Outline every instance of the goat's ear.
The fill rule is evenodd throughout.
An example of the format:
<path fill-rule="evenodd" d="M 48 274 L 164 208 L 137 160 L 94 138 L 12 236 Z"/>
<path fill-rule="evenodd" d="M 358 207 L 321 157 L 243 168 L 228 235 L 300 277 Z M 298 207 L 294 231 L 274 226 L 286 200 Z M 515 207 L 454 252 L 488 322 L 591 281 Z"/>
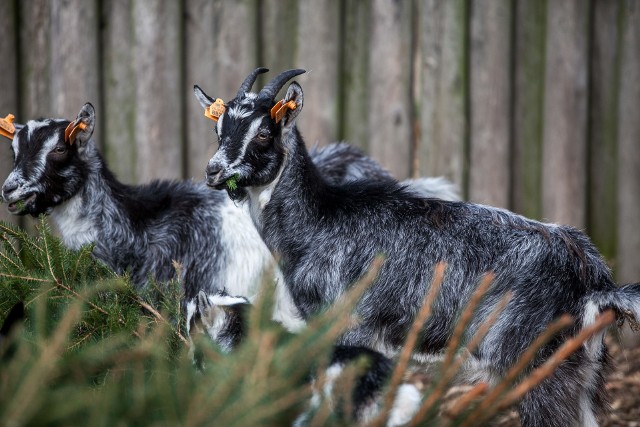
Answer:
<path fill-rule="evenodd" d="M 294 81 L 290 84 L 288 88 L 285 96 L 283 100 L 283 105 L 290 101 L 293 101 L 297 107 L 294 109 L 288 109 L 282 119 L 283 127 L 287 129 L 291 128 L 295 122 L 296 118 L 301 111 L 302 110 L 304 98 L 302 88 L 298 83 Z"/>
<path fill-rule="evenodd" d="M 75 123 L 77 124 L 81 123 L 85 125 L 85 128 L 79 131 L 75 136 L 75 141 L 70 141 L 70 144 L 77 143 L 79 147 L 84 147 L 91 137 L 93 133 L 95 126 L 96 118 L 95 113 L 95 109 L 91 103 L 86 103 L 82 108 L 78 114 Z"/>
<path fill-rule="evenodd" d="M 201 106 L 205 109 L 209 108 L 210 105 L 213 104 L 215 100 L 208 96 L 198 85 L 194 85 L 194 93 Z"/>
<path fill-rule="evenodd" d="M 200 290 L 198 294 L 197 299 L 197 309 L 200 313 L 201 315 L 206 312 L 205 311 L 210 309 L 211 305 L 212 305 L 207 295 L 204 291 Z"/>

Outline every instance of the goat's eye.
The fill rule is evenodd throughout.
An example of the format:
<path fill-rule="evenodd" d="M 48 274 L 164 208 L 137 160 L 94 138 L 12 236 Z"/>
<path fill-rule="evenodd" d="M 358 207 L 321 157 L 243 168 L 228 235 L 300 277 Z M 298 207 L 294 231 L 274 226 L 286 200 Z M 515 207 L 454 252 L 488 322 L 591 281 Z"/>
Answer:
<path fill-rule="evenodd" d="M 258 133 L 256 137 L 256 140 L 260 142 L 266 142 L 269 138 L 269 133 L 265 131 L 262 131 Z"/>
<path fill-rule="evenodd" d="M 53 153 L 60 154 L 66 153 L 67 149 L 67 147 L 63 145 L 59 146 L 57 146 L 53 149 Z"/>

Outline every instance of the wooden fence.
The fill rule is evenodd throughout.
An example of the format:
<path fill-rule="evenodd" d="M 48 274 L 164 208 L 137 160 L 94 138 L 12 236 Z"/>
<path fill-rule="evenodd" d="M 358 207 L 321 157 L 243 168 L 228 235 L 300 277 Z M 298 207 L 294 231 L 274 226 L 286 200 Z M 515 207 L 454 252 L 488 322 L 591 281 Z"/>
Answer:
<path fill-rule="evenodd" d="M 19 121 L 42 116 L 74 117 L 84 101 L 92 101 L 100 113 L 96 137 L 112 168 L 125 183 L 170 177 L 201 177 L 207 160 L 215 149 L 211 127 L 191 93 L 194 82 L 214 96 L 230 100 L 244 76 L 257 66 L 268 66 L 274 73 L 297 66 L 309 71 L 298 79 L 305 91 L 305 111 L 298 122 L 309 144 L 345 140 L 362 147 L 399 177 L 443 174 L 458 184 L 468 199 L 508 208 L 531 217 L 571 224 L 586 230 L 611 262 L 621 280 L 640 280 L 640 0 L 240 0 L 0 0 L 0 78 L 4 89 L 0 96 L 0 114 L 15 112 Z M 5 147 L 0 162 L 0 175 L 5 176 L 10 167 L 10 151 Z"/>

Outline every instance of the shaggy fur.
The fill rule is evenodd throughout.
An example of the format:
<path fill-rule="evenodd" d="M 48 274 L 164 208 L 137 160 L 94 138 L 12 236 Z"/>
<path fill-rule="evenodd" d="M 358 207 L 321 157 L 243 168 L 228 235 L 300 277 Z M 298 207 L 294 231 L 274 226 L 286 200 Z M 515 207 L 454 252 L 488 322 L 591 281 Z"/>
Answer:
<path fill-rule="evenodd" d="M 174 260 L 180 264 L 186 299 L 193 299 L 200 290 L 214 292 L 224 287 L 234 293 L 253 297 L 263 274 L 272 262 L 272 257 L 253 225 L 245 207 L 236 206 L 223 191 L 213 191 L 200 182 L 155 181 L 146 185 L 131 186 L 120 183 L 108 168 L 91 138 L 95 123 L 95 113 L 91 104 L 85 104 L 75 121 L 87 126 L 73 141 L 64 142 L 64 131 L 70 121 L 59 119 L 46 119 L 30 121 L 18 131 L 12 143 L 15 160 L 13 169 L 2 187 L 3 196 L 11 213 L 25 215 L 50 214 L 68 247 L 76 249 L 85 244 L 95 244 L 94 256 L 119 273 L 129 272 L 136 287 L 144 286 L 150 277 L 163 282 L 175 276 Z M 365 173 L 373 179 L 390 180 L 388 173 L 358 150 L 345 144 L 336 144 L 316 152 L 317 165 L 328 180 L 335 182 L 348 181 Z M 279 286 L 275 318 L 291 329 L 298 329 L 303 324 L 284 286 Z"/>
<path fill-rule="evenodd" d="M 493 271 L 496 277 L 469 326 L 465 340 L 472 336 L 507 291 L 514 295 L 473 356 L 486 375 L 495 378 L 503 374 L 554 319 L 566 312 L 576 319 L 576 324 L 540 350 L 531 367 L 539 366 L 564 341 L 608 307 L 639 320 L 640 316 L 640 285 L 616 286 L 608 267 L 586 235 L 573 228 L 530 220 L 505 210 L 474 204 L 422 198 L 398 183 L 365 179 L 336 185 L 325 180 L 313 164 L 294 122 L 304 103 L 302 88 L 295 82 L 289 86 L 283 102 L 294 101 L 297 108 L 288 111 L 278 124 L 268 114 L 275 103 L 274 95 L 288 80 L 304 70 L 290 70 L 278 76 L 258 94 L 240 94 L 226 104 L 237 116 L 221 115 L 217 128 L 220 147 L 207 166 L 208 184 L 220 188 L 230 176 L 237 176 L 237 183 L 245 189 L 252 217 L 268 247 L 279 256 L 281 269 L 297 308 L 305 319 L 332 303 L 366 272 L 375 256 L 382 253 L 387 258 L 377 278 L 356 309 L 361 322 L 341 337 L 340 344 L 395 351 L 400 347 L 428 289 L 434 265 L 442 260 L 449 265 L 430 320 L 424 325 L 417 351 L 427 356 L 439 353 L 447 345 L 457 320 L 484 272 Z M 524 426 L 564 426 L 595 423 L 595 413 L 601 413 L 606 400 L 602 377 L 609 360 L 600 334 L 561 365 L 554 375 L 526 395 L 520 406 L 520 415 Z"/>

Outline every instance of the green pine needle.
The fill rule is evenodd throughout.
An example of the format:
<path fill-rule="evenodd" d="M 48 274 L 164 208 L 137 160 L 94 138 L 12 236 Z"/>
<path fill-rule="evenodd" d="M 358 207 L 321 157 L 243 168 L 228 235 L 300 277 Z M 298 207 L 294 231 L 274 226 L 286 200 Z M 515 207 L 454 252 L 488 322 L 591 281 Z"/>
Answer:
<path fill-rule="evenodd" d="M 237 180 L 239 179 L 239 175 L 237 174 L 235 174 L 226 181 L 226 184 L 229 190 L 233 191 L 237 189 Z"/>

